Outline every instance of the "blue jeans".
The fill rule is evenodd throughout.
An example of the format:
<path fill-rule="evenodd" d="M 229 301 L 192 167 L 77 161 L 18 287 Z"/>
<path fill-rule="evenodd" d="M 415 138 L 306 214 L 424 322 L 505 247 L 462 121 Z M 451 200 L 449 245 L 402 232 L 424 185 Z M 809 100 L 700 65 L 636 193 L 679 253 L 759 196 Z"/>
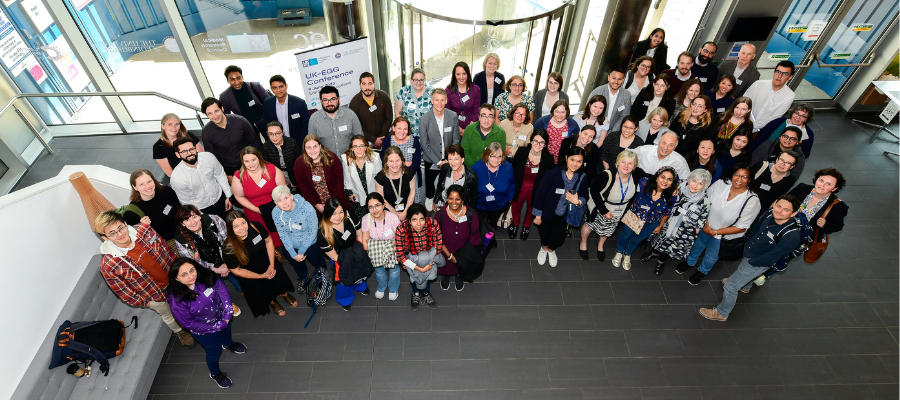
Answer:
<path fill-rule="evenodd" d="M 351 304 L 355 298 L 355 294 L 354 291 L 358 292 L 362 292 L 367 289 L 367 284 L 365 280 L 357 284 L 348 286 L 338 283 L 334 285 L 335 291 L 335 301 L 342 306 L 347 306 Z"/>
<path fill-rule="evenodd" d="M 289 262 L 294 269 L 297 275 L 299 280 L 305 284 L 307 282 L 309 274 L 305 261 L 298 261 L 292 258 L 288 252 L 284 247 L 280 247 L 279 250 L 284 258 Z M 306 257 L 306 260 L 310 262 L 315 268 L 325 268 L 326 266 L 324 257 L 319 247 L 314 244 L 307 248 L 305 253 Z"/>
<path fill-rule="evenodd" d="M 389 288 L 389 293 L 397 293 L 400 285 L 400 268 L 398 265 L 393 268 L 387 268 L 380 266 L 375 268 L 375 273 L 377 281 L 377 292 L 385 292 Z"/>
<path fill-rule="evenodd" d="M 720 304 L 716 308 L 720 315 L 727 317 L 734 308 L 738 294 L 738 292 L 741 288 L 749 290 L 752 285 L 752 281 L 760 275 L 766 272 L 770 267 L 757 267 L 750 265 L 748 258 L 743 258 L 737 269 L 728 279 L 724 286 L 723 298 Z"/>
<path fill-rule="evenodd" d="M 196 341 L 199 342 L 206 352 L 206 363 L 211 374 L 215 375 L 221 372 L 219 365 L 219 360 L 223 349 L 222 346 L 230 346 L 233 342 L 231 332 L 230 322 L 224 329 L 218 332 L 203 334 L 192 334 Z"/>
<path fill-rule="evenodd" d="M 708 274 L 718 260 L 718 255 L 721 241 L 707 234 L 701 230 L 693 245 L 690 253 L 686 261 L 688 265 L 693 266 L 697 263 L 701 253 L 706 250 L 703 260 L 697 270 L 704 275 Z"/>
<path fill-rule="evenodd" d="M 242 289 L 240 285 L 237 276 L 230 272 L 227 278 L 222 278 L 220 275 L 219 279 L 223 281 L 223 284 L 225 279 L 232 283 L 235 288 L 238 292 L 243 293 Z"/>
<path fill-rule="evenodd" d="M 421 288 L 417 286 L 417 284 L 413 282 L 411 282 L 413 293 L 417 292 L 428 293 L 430 292 L 430 281 L 426 281 L 426 283 Z"/>
<path fill-rule="evenodd" d="M 659 224 L 658 222 L 654 223 L 646 223 L 639 234 L 636 234 L 632 229 L 627 226 L 624 226 L 618 237 L 617 252 L 627 255 L 631 255 L 642 241 L 648 237 Z"/>

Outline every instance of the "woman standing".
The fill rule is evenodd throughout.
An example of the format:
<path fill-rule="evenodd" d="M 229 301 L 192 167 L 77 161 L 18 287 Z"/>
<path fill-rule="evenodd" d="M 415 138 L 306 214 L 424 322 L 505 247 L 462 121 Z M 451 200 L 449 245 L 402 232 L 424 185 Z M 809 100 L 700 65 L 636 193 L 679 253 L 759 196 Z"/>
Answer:
<path fill-rule="evenodd" d="M 811 128 L 808 124 L 813 121 L 815 109 L 811 104 L 805 103 L 800 103 L 793 106 L 787 113 L 788 118 L 777 118 L 773 120 L 761 129 L 749 147 L 751 152 L 768 140 L 773 140 L 779 138 L 787 126 L 794 126 L 800 129 L 801 133 L 801 148 L 805 158 L 809 157 L 814 138 L 813 132 Z"/>
<path fill-rule="evenodd" d="M 500 122 L 500 127 L 506 132 L 506 147 L 507 155 L 512 155 L 516 153 L 517 149 L 527 146 L 529 143 L 529 137 L 533 131 L 533 125 L 531 125 L 531 114 L 526 106 L 522 103 L 518 103 L 511 108 L 506 118 Z"/>
<path fill-rule="evenodd" d="M 266 162 L 257 149 L 251 146 L 246 146 L 241 152 L 242 166 L 236 173 L 231 183 L 234 196 L 244 209 L 245 213 L 250 220 L 262 223 L 269 234 L 275 247 L 281 247 L 282 243 L 277 233 L 277 229 L 272 217 L 272 212 L 275 206 L 272 196 L 272 192 L 276 186 L 287 184 L 282 172 L 273 164 Z"/>
<path fill-rule="evenodd" d="M 626 149 L 619 154 L 614 163 L 614 169 L 607 169 L 599 173 L 590 185 L 590 194 L 595 204 L 595 208 L 581 229 L 581 239 L 579 251 L 583 259 L 587 260 L 587 241 L 591 231 L 600 236 L 597 247 L 597 259 L 602 263 L 605 259 L 604 243 L 607 239 L 612 236 L 636 191 L 642 173 L 638 168 L 638 157 L 633 151 Z"/>
<path fill-rule="evenodd" d="M 670 121 L 670 125 L 674 123 L 676 118 L 685 110 L 690 108 L 696 98 L 702 94 L 703 90 L 703 85 L 698 78 L 692 78 L 685 83 L 675 97 L 675 108 L 670 114 L 671 119 Z"/>
<path fill-rule="evenodd" d="M 500 95 L 506 83 L 504 75 L 498 72 L 500 63 L 498 54 L 490 53 L 485 56 L 483 63 L 483 71 L 474 75 L 473 80 L 473 84 L 479 87 L 481 95 L 480 100 L 481 104 L 487 103 L 492 105 L 496 97 Z"/>
<path fill-rule="evenodd" d="M 532 120 L 537 120 L 546 115 L 550 115 L 552 106 L 559 100 L 565 100 L 568 104 L 569 96 L 562 90 L 563 86 L 562 74 L 556 72 L 549 72 L 546 84 L 546 88 L 537 91 L 534 96 L 535 108 Z"/>
<path fill-rule="evenodd" d="M 675 112 L 676 102 L 675 98 L 668 92 L 669 84 L 669 78 L 667 74 L 663 73 L 656 76 L 651 85 L 642 89 L 634 99 L 630 113 L 638 119 L 642 120 L 650 117 L 650 113 L 657 108 L 660 107 L 667 111 L 667 115 L 671 115 Z"/>
<path fill-rule="evenodd" d="M 504 87 L 505 92 L 496 97 L 493 103 L 496 110 L 495 118 L 498 125 L 504 119 L 506 119 L 513 106 L 522 103 L 528 108 L 529 116 L 529 121 L 533 117 L 535 106 L 534 102 L 531 96 L 526 93 L 527 88 L 524 78 L 518 75 L 513 75 Z"/>
<path fill-rule="evenodd" d="M 583 110 L 578 112 L 574 118 L 580 130 L 589 125 L 594 127 L 597 134 L 594 143 L 600 148 L 608 133 L 609 124 L 604 124 L 606 117 L 607 99 L 601 95 L 595 95 L 588 100 L 587 104 Z"/>
<path fill-rule="evenodd" d="M 456 127 L 458 122 L 456 113 L 446 109 L 448 95 L 444 89 L 438 88 L 433 91 L 432 96 L 433 112 L 423 115 L 420 121 L 420 142 L 425 170 L 425 182 L 426 208 L 430 208 L 434 205 L 430 204 L 435 194 L 435 181 L 446 161 L 445 149 L 449 146 L 460 143 L 461 138 L 457 133 Z"/>
<path fill-rule="evenodd" d="M 373 266 L 368 254 L 363 246 L 358 240 L 354 223 L 347 215 L 340 202 L 333 198 L 325 202 L 323 216 L 320 222 L 317 238 L 317 244 L 322 252 L 334 262 L 335 276 L 335 300 L 346 311 L 350 311 L 355 297 L 355 292 L 359 292 L 366 297 L 370 292 L 365 280 L 373 271 Z"/>
<path fill-rule="evenodd" d="M 751 153 L 748 149 L 750 137 L 750 133 L 745 131 L 737 130 L 733 134 L 731 138 L 726 140 L 719 145 L 717 152 L 717 160 L 722 165 L 723 171 L 730 171 L 737 163 L 749 163 L 751 159 Z"/>
<path fill-rule="evenodd" d="M 443 241 L 441 229 L 435 220 L 427 216 L 424 206 L 415 203 L 410 209 L 405 219 L 396 230 L 395 237 L 395 251 L 398 262 L 402 264 L 409 275 L 410 282 L 412 286 L 411 307 L 416 312 L 422 302 L 433 309 L 437 307 L 436 302 L 430 292 L 430 281 L 436 279 L 438 269 L 446 266 L 446 259 L 442 256 Z"/>
<path fill-rule="evenodd" d="M 678 189 L 678 197 L 673 207 L 673 212 L 662 229 L 660 234 L 653 239 L 651 252 L 646 253 L 640 260 L 647 262 L 658 255 L 659 258 L 653 272 L 658 276 L 663 273 L 665 264 L 668 259 L 683 260 L 687 257 L 695 240 L 706 223 L 711 205 L 711 201 L 706 195 L 706 191 L 712 178 L 707 170 L 693 170 L 686 181 L 681 183 Z"/>
<path fill-rule="evenodd" d="M 198 341 L 206 352 L 206 361 L 211 377 L 220 388 L 229 388 L 232 384 L 232 380 L 220 370 L 219 361 L 223 348 L 237 354 L 244 354 L 247 349 L 245 345 L 232 339 L 230 323 L 233 317 L 230 296 L 224 284 L 217 279 L 214 273 L 202 267 L 194 259 L 183 257 L 174 260 L 168 273 L 169 284 L 166 288 L 167 299 L 174 319 Z"/>
<path fill-rule="evenodd" d="M 590 125 L 586 125 L 581 130 L 577 136 L 570 137 L 563 140 L 560 151 L 561 155 L 558 165 L 560 169 L 565 169 L 564 161 L 566 156 L 570 155 L 572 148 L 579 147 L 584 150 L 584 162 L 578 172 L 586 173 L 586 177 L 589 183 L 596 174 L 598 170 L 598 164 L 600 157 L 600 150 L 594 142 L 594 138 L 597 133 L 594 127 Z"/>
<path fill-rule="evenodd" d="M 469 66 L 464 62 L 461 61 L 456 63 L 453 69 L 453 78 L 451 78 L 450 84 L 446 89 L 448 96 L 448 103 L 447 108 L 455 112 L 458 116 L 460 137 L 462 136 L 467 126 L 472 123 L 478 122 L 478 114 L 479 108 L 483 103 L 479 103 L 481 96 L 481 92 L 479 86 L 474 86 L 471 77 Z"/>
<path fill-rule="evenodd" d="M 337 155 L 327 149 L 316 135 L 307 135 L 303 141 L 304 154 L 302 162 L 295 163 L 295 172 L 302 197 L 312 204 L 320 218 L 324 210 L 324 203 L 331 198 L 337 198 L 345 209 L 350 209 L 350 205 L 344 191 L 343 168 Z"/>
<path fill-rule="evenodd" d="M 654 61 L 652 57 L 645 55 L 643 55 L 634 60 L 626 74 L 624 87 L 631 95 L 631 99 L 636 99 L 637 95 L 653 80 L 654 72 Z"/>
<path fill-rule="evenodd" d="M 488 231 L 494 231 L 498 220 L 506 211 L 515 192 L 516 181 L 514 177 L 513 168 L 508 162 L 502 147 L 496 143 L 490 143 L 482 154 L 481 159 L 471 166 L 480 183 L 478 187 L 478 195 L 476 211 L 479 216 L 480 221 L 486 225 Z"/>
<path fill-rule="evenodd" d="M 353 210 L 354 220 L 361 220 L 367 212 L 365 201 L 366 196 L 375 189 L 375 176 L 382 168 L 382 160 L 374 151 L 363 135 L 356 135 L 351 138 L 350 147 L 341 157 L 341 162 L 343 166 L 343 173 L 344 189 Z"/>
<path fill-rule="evenodd" d="M 666 223 L 677 197 L 674 193 L 676 188 L 677 174 L 672 167 L 665 166 L 659 169 L 654 176 L 642 178 L 639 182 L 634 200 L 623 218 L 624 226 L 619 236 L 616 253 L 611 263 L 615 267 L 621 266 L 625 270 L 631 270 L 631 255 L 642 241 L 652 234 L 658 234 L 661 230 L 661 226 Z"/>
<path fill-rule="evenodd" d="M 174 141 L 182 137 L 189 137 L 194 144 L 198 153 L 203 151 L 203 148 L 196 136 L 188 132 L 186 128 L 179 117 L 175 113 L 170 113 L 163 116 L 161 120 L 161 137 L 156 141 L 152 147 L 152 157 L 158 164 L 167 177 L 171 176 L 173 169 L 182 161 L 176 154 L 176 150 L 173 146 Z"/>
<path fill-rule="evenodd" d="M 237 276 L 243 290 L 243 294 L 254 317 L 263 316 L 269 314 L 269 307 L 279 316 L 285 315 L 285 309 L 276 301 L 279 296 L 291 307 L 297 307 L 297 300 L 288 293 L 294 290 L 291 282 L 280 262 L 276 262 L 273 242 L 264 225 L 256 221 L 250 221 L 241 211 L 233 210 L 226 215 L 227 237 L 223 245 L 223 258 L 231 273 Z"/>
<path fill-rule="evenodd" d="M 538 227 L 541 239 L 541 248 L 537 256 L 538 265 L 544 265 L 548 260 L 551 267 L 557 267 L 558 258 L 555 252 L 565 241 L 568 226 L 567 217 L 569 212 L 576 212 L 575 207 L 584 207 L 588 198 L 590 184 L 586 182 L 584 174 L 577 172 L 582 166 L 584 158 L 584 151 L 580 148 L 575 148 L 566 158 L 566 169 L 562 170 L 556 167 L 548 171 L 541 181 L 534 196 L 534 204 L 533 208 L 534 222 Z"/>
<path fill-rule="evenodd" d="M 712 181 L 717 181 L 721 176 L 723 172 L 722 166 L 716 159 L 715 145 L 712 138 L 705 138 L 700 141 L 696 150 L 686 157 L 686 161 L 690 170 L 702 169 L 710 172 Z"/>
<path fill-rule="evenodd" d="M 412 84 L 401 88 L 396 97 L 394 107 L 395 117 L 404 116 L 410 121 L 411 136 L 419 137 L 420 118 L 428 113 L 432 107 L 431 98 L 434 88 L 425 84 L 425 74 L 423 70 L 419 68 L 413 69 L 411 78 Z"/>
<path fill-rule="evenodd" d="M 646 144 L 655 144 L 660 136 L 662 134 L 669 130 L 668 127 L 668 123 L 669 119 L 667 111 L 663 107 L 658 107 L 651 111 L 646 119 L 641 120 L 636 135 Z"/>
<path fill-rule="evenodd" d="M 294 165 L 297 159 L 303 154 L 299 144 L 292 138 L 284 136 L 283 127 L 281 123 L 277 121 L 272 121 L 267 124 L 267 135 L 269 140 L 264 143 L 262 149 L 265 153 L 265 159 L 269 160 L 281 170 L 287 181 L 289 187 L 296 187 L 296 177 L 294 174 Z"/>
<path fill-rule="evenodd" d="M 440 284 L 442 290 L 449 290 L 449 278 L 453 275 L 455 282 L 455 288 L 458 292 L 464 289 L 464 283 L 457 264 L 458 261 L 454 255 L 468 242 L 473 246 L 479 246 L 482 238 L 479 229 L 479 220 L 477 214 L 473 212 L 465 205 L 464 190 L 460 185 L 452 185 L 448 190 L 448 199 L 447 206 L 440 210 L 435 217 L 442 234 L 443 245 L 441 249 L 441 253 L 447 261 L 445 266 L 437 271 L 442 277 Z"/>
<path fill-rule="evenodd" d="M 539 185 L 542 178 L 546 172 L 554 167 L 553 156 L 546 150 L 546 145 L 549 140 L 547 133 L 541 129 L 532 133 L 529 146 L 518 149 L 512 163 L 514 176 L 522 177 L 516 180 L 516 187 L 511 206 L 512 218 L 512 223 L 508 230 L 510 239 L 514 239 L 519 225 L 522 206 L 526 207 L 525 215 L 522 224 L 521 240 L 527 240 L 533 219 L 533 194 Z"/>
<path fill-rule="evenodd" d="M 272 196 L 277 206 L 272 212 L 272 216 L 276 224 L 278 234 L 284 246 L 280 249 L 282 255 L 287 259 L 294 269 L 298 277 L 299 281 L 297 292 L 301 293 L 305 292 L 305 287 L 310 275 L 304 261 L 308 261 L 316 268 L 326 268 L 324 257 L 316 244 L 316 230 L 317 222 L 315 210 L 301 195 L 291 195 L 290 189 L 285 186 L 278 186 L 272 191 Z"/>
<path fill-rule="evenodd" d="M 676 266 L 676 272 L 683 274 L 695 265 L 705 249 L 705 255 L 697 270 L 687 281 L 692 285 L 698 285 L 710 271 L 719 258 L 719 251 L 722 240 L 739 239 L 752 224 L 760 210 L 760 205 L 758 196 L 748 189 L 754 177 L 750 174 L 750 167 L 746 164 L 741 163 L 736 165 L 728 174 L 728 178 L 715 182 L 709 187 L 708 196 L 711 202 L 711 207 L 708 220 L 694 243 L 687 259 Z"/>
<path fill-rule="evenodd" d="M 658 74 L 669 67 L 666 63 L 667 55 L 667 46 L 665 43 L 665 31 L 659 27 L 652 30 L 648 38 L 637 43 L 634 48 L 629 62 L 633 61 L 637 58 L 645 55 L 653 58 L 655 67 L 653 73 Z"/>
<path fill-rule="evenodd" d="M 178 228 L 175 235 L 176 251 L 179 256 L 193 259 L 201 266 L 212 271 L 223 278 L 228 278 L 238 292 L 242 292 L 238 278 L 230 273 L 221 253 L 221 247 L 227 236 L 227 230 L 225 222 L 216 215 L 201 215 L 200 211 L 193 205 L 184 205 L 175 210 L 174 214 L 176 224 Z M 233 316 L 238 316 L 241 310 L 234 304 Z"/>
<path fill-rule="evenodd" d="M 181 204 L 172 188 L 168 186 L 162 186 L 146 168 L 133 171 L 129 179 L 132 189 L 130 196 L 130 204 L 136 207 L 126 209 L 123 216 L 127 224 L 132 226 L 141 223 L 149 224 L 169 245 L 174 250 L 176 249 L 174 239 L 177 226 L 174 221 L 174 212 Z M 139 216 L 138 212 L 144 214 Z"/>
<path fill-rule="evenodd" d="M 623 150 L 630 149 L 634 149 L 644 144 L 643 140 L 635 135 L 638 123 L 636 118 L 631 115 L 624 117 L 620 131 L 611 133 L 605 141 L 601 151 L 602 170 L 609 169 L 616 164 L 619 155 Z"/>
<path fill-rule="evenodd" d="M 578 124 L 574 119 L 570 118 L 570 109 L 567 101 L 563 100 L 558 100 L 551 108 L 551 114 L 543 116 L 534 123 L 534 130 L 541 129 L 546 131 L 550 139 L 547 146 L 549 151 L 554 158 L 554 164 L 558 161 L 562 140 L 570 136 L 575 136 L 578 132 Z"/>
<path fill-rule="evenodd" d="M 732 95 L 736 86 L 734 76 L 730 74 L 726 74 L 717 80 L 713 86 L 707 90 L 706 95 L 712 100 L 712 106 L 711 110 L 715 117 L 725 112 L 735 101 L 735 99 Z"/>
<path fill-rule="evenodd" d="M 416 190 L 414 175 L 413 171 L 406 166 L 402 150 L 395 145 L 386 149 L 384 162 L 384 166 L 380 172 L 375 176 L 375 192 L 382 195 L 385 200 L 384 206 L 389 212 L 394 213 L 400 220 L 404 219 L 409 208 L 413 204 L 415 196 Z"/>
<path fill-rule="evenodd" d="M 711 103 L 710 98 L 704 95 L 699 95 L 692 103 L 689 109 L 685 109 L 675 119 L 670 126 L 670 130 L 678 134 L 680 138 L 675 151 L 685 157 L 688 153 L 696 149 L 700 140 L 704 138 L 712 138 L 715 134 L 712 124 Z"/>
<path fill-rule="evenodd" d="M 744 132 L 745 136 L 751 136 L 753 128 L 753 124 L 750 118 L 752 107 L 752 99 L 742 96 L 735 100 L 729 107 L 726 112 L 717 115 L 712 124 L 713 128 L 716 132 L 716 137 L 717 143 L 724 142 L 739 132 Z"/>
<path fill-rule="evenodd" d="M 384 198 L 378 193 L 370 193 L 366 198 L 366 202 L 369 213 L 364 216 L 361 222 L 361 241 L 373 264 L 377 281 L 377 287 L 375 295 L 376 299 L 382 299 L 386 290 L 389 292 L 389 301 L 397 300 L 400 283 L 400 269 L 394 251 L 394 234 L 400 223 L 400 219 L 393 213 L 386 211 Z"/>
<path fill-rule="evenodd" d="M 473 208 L 476 206 L 478 197 L 478 178 L 473 170 L 469 167 L 465 165 L 465 153 L 463 148 L 459 144 L 455 144 L 448 147 L 446 151 L 447 161 L 441 168 L 437 183 L 433 204 L 436 210 L 446 203 L 448 188 L 453 185 L 459 185 L 463 187 L 467 201 L 467 206 Z"/>
<path fill-rule="evenodd" d="M 843 229 L 845 219 L 849 209 L 848 205 L 840 200 L 836 195 L 847 183 L 839 171 L 833 168 L 825 168 L 815 172 L 812 185 L 800 183 L 788 193 L 802 199 L 800 211 L 807 215 L 810 222 L 819 232 L 819 237 L 813 238 L 816 242 L 821 241 L 825 235 L 837 232 Z"/>
<path fill-rule="evenodd" d="M 383 162 L 386 158 L 387 154 L 387 149 L 391 147 L 397 147 L 402 155 L 403 163 L 412 175 L 415 181 L 415 187 L 419 186 L 418 182 L 422 181 L 421 173 L 422 157 L 422 150 L 419 138 L 409 136 L 409 121 L 403 116 L 395 118 L 392 124 L 392 135 L 385 138 L 382 145 L 381 156 Z"/>

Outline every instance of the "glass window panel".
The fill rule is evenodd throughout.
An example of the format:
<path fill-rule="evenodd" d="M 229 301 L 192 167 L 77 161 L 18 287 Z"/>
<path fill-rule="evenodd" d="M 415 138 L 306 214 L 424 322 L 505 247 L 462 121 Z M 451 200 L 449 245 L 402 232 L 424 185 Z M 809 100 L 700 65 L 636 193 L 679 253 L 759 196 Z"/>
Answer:
<path fill-rule="evenodd" d="M 775 33 L 758 60 L 757 68 L 774 68 L 778 62 L 786 59 L 792 61 L 795 65 L 800 63 L 815 41 L 810 35 L 824 28 L 824 24 L 830 19 L 841 0 L 794 0 L 785 16 L 777 27 Z M 769 79 L 764 72 L 762 79 Z"/>
<path fill-rule="evenodd" d="M 580 102 L 581 97 L 586 89 L 584 85 L 589 76 L 589 71 L 596 48 L 598 43 L 597 39 L 608 5 L 608 0 L 592 0 L 589 5 L 583 26 L 575 60 L 574 69 L 571 75 L 571 82 L 566 83 L 566 91 L 570 99 L 574 102 Z"/>

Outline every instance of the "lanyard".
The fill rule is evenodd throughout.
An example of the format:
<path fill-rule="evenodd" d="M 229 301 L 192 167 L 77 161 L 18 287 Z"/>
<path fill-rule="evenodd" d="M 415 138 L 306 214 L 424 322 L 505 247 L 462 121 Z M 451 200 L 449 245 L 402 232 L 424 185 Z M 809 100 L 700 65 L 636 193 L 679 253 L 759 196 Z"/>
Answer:
<path fill-rule="evenodd" d="M 394 192 L 396 197 L 395 204 L 399 204 L 402 202 L 400 190 L 401 189 L 403 174 L 402 176 L 402 172 L 398 183 L 395 187 L 393 180 L 388 173 L 386 176 Z"/>
<path fill-rule="evenodd" d="M 622 195 L 621 199 L 618 205 L 622 206 L 625 202 L 625 199 L 627 194 L 630 187 L 630 185 L 623 187 L 621 179 L 619 178 L 617 173 L 617 179 L 620 187 L 620 191 Z M 630 181 L 631 172 L 629 175 L 626 179 L 626 181 Z"/>
<path fill-rule="evenodd" d="M 462 96 L 458 88 L 457 89 L 457 94 L 459 101 L 460 99 L 461 107 L 461 113 L 465 114 L 465 110 L 466 102 L 462 100 Z M 467 86 L 466 96 L 470 88 L 468 87 Z"/>

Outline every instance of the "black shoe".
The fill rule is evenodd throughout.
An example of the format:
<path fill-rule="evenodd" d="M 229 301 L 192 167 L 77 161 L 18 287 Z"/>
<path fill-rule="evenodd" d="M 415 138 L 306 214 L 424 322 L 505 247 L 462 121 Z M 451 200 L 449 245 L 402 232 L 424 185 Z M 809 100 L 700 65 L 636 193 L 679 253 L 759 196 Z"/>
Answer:
<path fill-rule="evenodd" d="M 413 311 L 417 311 L 419 307 L 421 301 L 421 297 L 418 292 L 416 292 L 412 294 L 411 299 L 411 307 Z"/>
<path fill-rule="evenodd" d="M 705 275 L 698 271 L 697 271 L 689 278 L 688 283 L 692 285 L 697 285 L 704 279 Z"/>
<path fill-rule="evenodd" d="M 573 234 L 570 227 L 567 227 L 566 230 L 566 238 L 572 238 L 573 236 Z"/>
<path fill-rule="evenodd" d="M 350 311 L 352 307 L 352 304 L 349 305 L 343 306 L 342 307 L 344 311 Z"/>
<path fill-rule="evenodd" d="M 298 290 L 296 290 L 298 294 L 304 294 L 306 290 L 305 286 L 307 285 L 307 281 L 300 281 L 298 284 L 297 289 Z"/>
<path fill-rule="evenodd" d="M 657 256 L 653 251 L 648 251 L 641 256 L 641 261 L 645 262 L 649 262 L 649 261 Z"/>
<path fill-rule="evenodd" d="M 464 287 L 465 284 L 461 276 L 457 275 L 455 278 L 455 287 L 456 291 L 462 291 Z"/>
<path fill-rule="evenodd" d="M 605 259 L 605 252 L 600 250 L 598 250 L 597 253 L 597 258 L 599 262 L 603 262 Z"/>
<path fill-rule="evenodd" d="M 579 249 L 579 255 L 580 255 L 582 259 L 586 261 L 589 260 L 589 254 L 587 250 L 583 250 Z"/>
<path fill-rule="evenodd" d="M 429 293 L 424 293 L 423 298 L 424 303 L 428 305 L 431 309 L 433 309 L 437 308 L 436 302 L 432 295 Z"/>
<path fill-rule="evenodd" d="M 654 270 L 654 273 L 658 276 L 662 274 L 664 270 L 665 262 L 659 261 L 658 261 L 656 266 Z"/>
<path fill-rule="evenodd" d="M 510 240 L 511 239 L 515 239 L 515 235 L 516 237 L 518 227 L 513 225 L 508 228 L 508 232 Z"/>
<path fill-rule="evenodd" d="M 442 290 L 448 290 L 450 285 L 449 278 L 449 276 L 445 275 L 444 275 L 441 280 L 440 282 L 440 286 Z"/>
<path fill-rule="evenodd" d="M 223 345 L 222 346 L 223 349 L 228 350 L 236 354 L 243 354 L 246 352 L 247 348 L 244 344 L 239 342 L 233 341 L 233 343 L 227 347 Z"/>
<path fill-rule="evenodd" d="M 220 388 L 227 389 L 232 385 L 232 380 L 223 372 L 214 375 L 210 373 L 210 378 L 212 378 Z"/>
<path fill-rule="evenodd" d="M 521 240 L 527 240 L 530 233 L 530 229 L 528 228 L 523 228 L 523 229 L 520 236 Z"/>
<path fill-rule="evenodd" d="M 368 287 L 363 291 L 362 290 L 361 295 L 366 296 L 368 296 L 370 293 L 370 289 Z"/>
<path fill-rule="evenodd" d="M 675 268 L 675 271 L 679 274 L 683 274 L 691 268 L 693 268 L 686 263 L 687 262 L 682 262 L 678 264 L 677 264 Z"/>

